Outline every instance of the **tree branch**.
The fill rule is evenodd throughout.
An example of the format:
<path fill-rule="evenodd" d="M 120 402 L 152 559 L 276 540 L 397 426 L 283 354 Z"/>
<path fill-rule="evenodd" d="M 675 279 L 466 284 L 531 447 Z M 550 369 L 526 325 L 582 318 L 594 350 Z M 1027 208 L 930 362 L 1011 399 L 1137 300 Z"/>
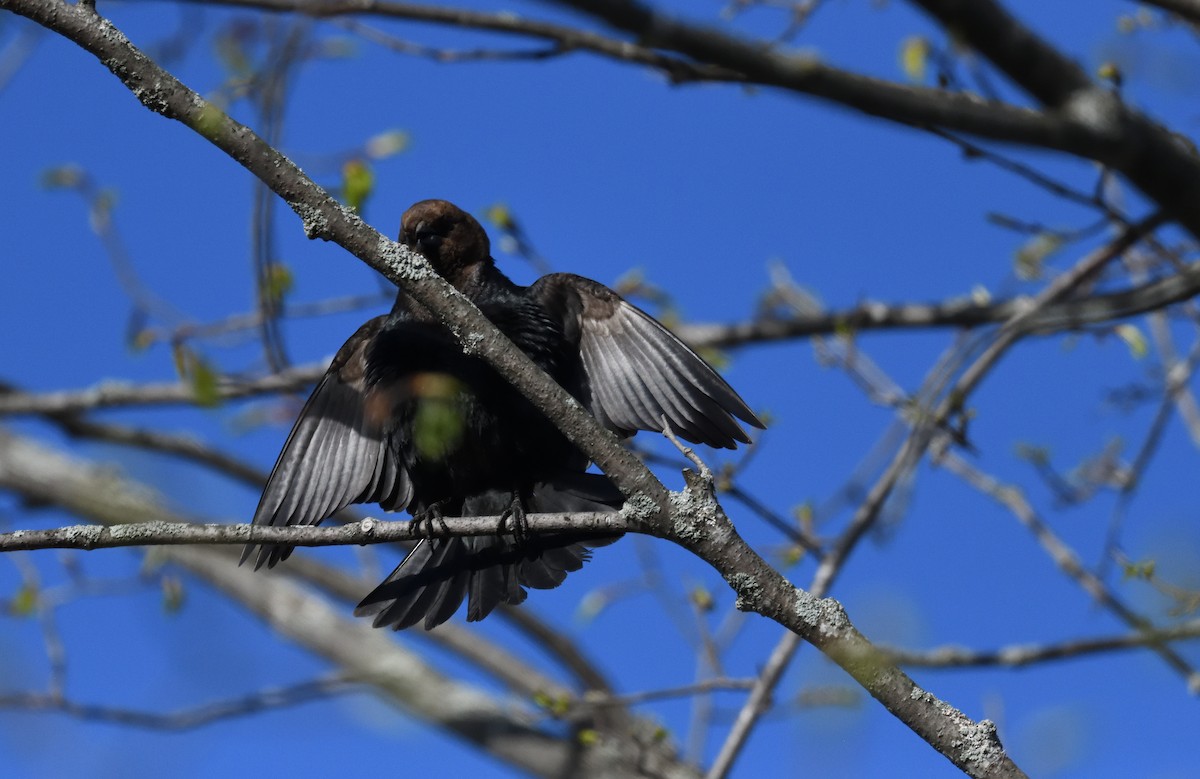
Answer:
<path fill-rule="evenodd" d="M 55 711 L 78 719 L 159 730 L 177 731 L 198 728 L 218 721 L 255 714 L 267 710 L 297 705 L 316 699 L 321 699 L 348 692 L 365 690 L 364 685 L 334 676 L 290 686 L 265 689 L 249 695 L 171 712 L 154 712 L 80 703 L 55 693 L 12 693 L 0 695 L 0 708 L 36 711 Z"/>
<path fill-rule="evenodd" d="M 117 381 L 105 381 L 87 389 L 40 393 L 27 393 L 0 388 L 0 415 L 15 414 L 61 414 L 131 405 L 146 406 L 188 404 L 197 404 L 194 386 L 185 382 L 162 382 L 136 385 Z M 216 389 L 216 397 L 223 400 L 237 399 L 261 395 L 304 390 L 320 379 L 328 368 L 327 362 L 290 368 L 278 373 L 247 380 L 222 377 Z"/>
<path fill-rule="evenodd" d="M 694 323 L 677 325 L 673 331 L 694 348 L 726 348 L 848 332 L 953 327 L 970 328 L 1005 322 L 1030 306 L 1033 297 L 1024 296 L 982 305 L 964 298 L 929 304 L 866 302 L 845 310 L 732 323 Z M 1200 294 L 1200 262 L 1195 262 L 1173 275 L 1149 281 L 1118 292 L 1080 297 L 1045 305 L 1024 321 L 1023 332 L 1039 335 L 1050 335 L 1118 321 L 1179 303 Z M 135 384 L 107 380 L 90 388 L 36 393 L 0 389 L 0 416 L 34 414 L 59 414 L 117 407 L 192 404 L 197 402 L 193 387 L 184 381 Z M 229 400 L 304 390 L 323 377 L 328 364 L 323 362 L 293 367 L 279 373 L 255 378 L 222 377 L 216 391 L 218 399 Z"/>
<path fill-rule="evenodd" d="M 1161 630 L 1119 598 L 1102 580 L 1083 566 L 1077 554 L 1049 528 L 1017 488 L 1001 483 L 950 451 L 935 459 L 936 464 L 959 476 L 968 484 L 1007 508 L 1034 536 L 1060 569 L 1097 602 L 1133 629 L 1151 634 Z M 1200 693 L 1200 673 L 1182 656 L 1164 643 L 1152 641 L 1147 644 L 1174 670 L 1181 675 L 1192 693 Z"/>
<path fill-rule="evenodd" d="M 1194 25 L 1200 25 L 1200 0 L 1136 0 L 1137 3 L 1156 7 L 1175 15 L 1185 21 Z"/>
<path fill-rule="evenodd" d="M 599 466 L 647 518 L 666 512 L 667 492 L 661 483 L 575 400 L 497 330 L 469 300 L 436 274 L 421 255 L 381 235 L 303 174 L 297 166 L 253 132 L 195 93 L 133 46 L 117 28 L 86 5 L 70 5 L 54 0 L 0 0 L 0 8 L 14 11 L 62 35 L 98 58 L 149 110 L 185 124 L 233 158 L 285 200 L 300 218 L 308 237 L 334 241 L 399 286 L 442 320 L 467 353 L 483 358 L 542 411 L 582 451 Z"/>
<path fill-rule="evenodd" d="M 715 500 L 711 483 L 692 477 L 685 493 L 670 494 L 639 461 L 506 339 L 469 302 L 433 273 L 422 257 L 376 233 L 306 178 L 294 165 L 247 129 L 211 106 L 135 49 L 120 32 L 88 6 L 67 6 L 53 0 L 0 0 L 0 8 L 12 9 L 69 38 L 99 58 L 149 109 L 186 123 L 261 178 L 297 212 L 310 236 L 333 240 L 401 286 L 446 325 L 469 353 L 483 357 L 538 407 L 636 503 L 637 516 L 717 569 L 738 595 L 738 608 L 755 611 L 798 633 L 841 666 L 902 721 L 956 765 L 976 778 L 1025 776 L 1005 754 L 991 722 L 977 723 L 922 689 L 896 667 L 886 663 L 850 622 L 840 604 L 799 591 L 743 542 Z M 476 723 L 432 713 L 434 720 L 486 744 L 507 759 L 526 744 L 545 739 L 514 722 L 508 728 L 490 727 L 483 733 Z M 339 659 L 365 664 L 364 672 L 385 671 L 375 654 L 390 644 L 362 622 L 337 627 L 355 640 L 337 645 Z M 254 604 L 285 635 L 303 629 L 313 608 L 298 609 L 299 592 L 277 602 Z M 225 581 L 228 591 L 250 603 L 262 578 L 240 570 Z M 169 554 L 203 572 L 210 569 L 215 557 L 187 547 L 176 547 Z M 50 497 L 60 485 L 44 484 Z M 74 509 L 87 510 L 86 500 Z"/>
<path fill-rule="evenodd" d="M 687 55 L 697 61 L 743 73 L 755 81 L 830 100 L 877 117 L 915 126 L 930 126 L 986 138 L 1056 150 L 1104 163 L 1121 172 L 1195 236 L 1200 237 L 1200 160 L 1168 131 L 1122 103 L 1118 97 L 1092 84 L 1079 69 L 990 0 L 914 0 L 948 29 L 960 34 L 1031 94 L 1047 101 L 1048 111 L 1042 112 L 979 100 L 967 94 L 904 86 L 851 74 L 821 64 L 810 56 L 785 55 L 755 42 L 675 18 L 636 0 L 555 0 L 558 4 L 573 8 L 636 36 L 641 43 Z"/>
<path fill-rule="evenodd" d="M 695 773 L 675 760 L 667 745 L 648 737 L 654 728 L 637 719 L 626 720 L 599 712 L 597 722 L 621 723 L 623 730 L 603 732 L 605 749 L 584 749 L 575 737 L 541 729 L 542 713 L 499 700 L 474 687 L 445 677 L 390 638 L 389 633 L 371 628 L 368 622 L 341 617 L 341 612 L 287 575 L 262 575 L 237 566 L 235 550 L 183 546 L 165 547 L 158 554 L 205 580 L 254 613 L 290 640 L 337 665 L 345 679 L 369 685 L 380 695 L 426 721 L 446 729 L 505 761 L 537 776 L 664 776 L 691 779 Z M 53 452 L 42 445 L 0 430 L 0 485 L 36 502 L 54 505 L 103 525 L 188 527 L 187 523 L 165 508 L 153 492 L 102 467 Z"/>
<path fill-rule="evenodd" d="M 633 43 L 619 40 L 571 27 L 523 18 L 511 12 L 491 13 L 463 9 L 381 0 L 186 0 L 199 5 L 228 6 L 283 13 L 296 13 L 320 19 L 345 16 L 369 16 L 438 24 L 548 41 L 557 52 L 588 51 L 616 60 L 652 67 L 663 72 L 674 81 L 745 81 L 745 76 L 729 70 L 691 62 Z"/>
<path fill-rule="evenodd" d="M 885 647 L 879 649 L 892 661 L 905 667 L 954 668 L 999 666 L 1017 668 L 1044 662 L 1068 659 L 1106 652 L 1152 647 L 1169 642 L 1200 638 L 1200 619 L 1193 619 L 1177 625 L 1113 636 L 1074 640 L 1053 644 L 1038 645 L 1034 644 L 1013 645 L 994 650 L 977 651 L 955 646 L 948 646 L 922 651 Z"/>
<path fill-rule="evenodd" d="M 446 518 L 438 521 L 436 529 L 414 521 L 382 521 L 369 518 L 343 525 L 331 526 L 266 526 L 247 524 L 204 524 L 160 522 L 141 522 L 112 525 L 80 525 L 44 530 L 19 530 L 0 534 L 0 553 L 44 549 L 72 549 L 91 550 L 136 546 L 231 545 L 274 543 L 309 547 L 407 542 L 436 537 L 496 535 L 501 516 L 484 517 Z M 582 533 L 638 532 L 619 512 L 597 512 L 573 514 L 528 514 L 529 529 L 539 533 L 568 531 Z M 14 487 L 0 460 L 0 486 Z M 0 430 L 0 447 L 5 447 L 7 434 Z"/>
<path fill-rule="evenodd" d="M 1095 84 L 1080 67 L 1034 33 L 994 0 L 911 0 L 945 27 L 970 45 L 1045 106 L 1076 123 L 1090 139 L 1091 151 L 1064 149 L 1102 162 L 1119 171 L 1196 237 L 1200 239 L 1200 159 L 1193 148 L 1165 128 L 1123 103 L 1117 95 Z"/>

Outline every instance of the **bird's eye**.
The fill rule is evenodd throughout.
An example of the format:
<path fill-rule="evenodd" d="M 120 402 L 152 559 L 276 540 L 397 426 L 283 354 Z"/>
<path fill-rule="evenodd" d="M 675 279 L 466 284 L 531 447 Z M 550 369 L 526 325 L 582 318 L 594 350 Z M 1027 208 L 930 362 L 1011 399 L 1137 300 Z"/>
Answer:
<path fill-rule="evenodd" d="M 441 244 L 444 238 L 443 234 L 430 230 L 419 231 L 415 235 L 415 245 L 417 249 L 426 252 L 429 250 L 437 249 Z"/>
<path fill-rule="evenodd" d="M 405 232 L 402 238 L 402 242 L 426 255 L 439 248 L 445 237 L 445 230 L 434 223 L 421 221 Z"/>

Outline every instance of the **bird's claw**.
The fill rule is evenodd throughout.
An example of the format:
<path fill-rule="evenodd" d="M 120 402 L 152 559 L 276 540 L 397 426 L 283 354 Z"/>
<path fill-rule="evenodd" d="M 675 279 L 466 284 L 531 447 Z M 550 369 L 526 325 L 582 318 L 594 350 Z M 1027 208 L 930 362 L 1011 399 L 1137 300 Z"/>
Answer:
<path fill-rule="evenodd" d="M 413 520 L 417 534 L 432 539 L 449 537 L 450 531 L 445 521 L 443 510 L 444 501 L 439 501 L 431 504 L 425 509 L 414 516 Z"/>
<path fill-rule="evenodd" d="M 501 513 L 498 530 L 499 535 L 511 534 L 519 547 L 524 545 L 528 537 L 528 526 L 525 509 L 519 493 L 514 493 L 512 501 L 509 506 Z M 511 519 L 511 528 L 506 527 Z"/>

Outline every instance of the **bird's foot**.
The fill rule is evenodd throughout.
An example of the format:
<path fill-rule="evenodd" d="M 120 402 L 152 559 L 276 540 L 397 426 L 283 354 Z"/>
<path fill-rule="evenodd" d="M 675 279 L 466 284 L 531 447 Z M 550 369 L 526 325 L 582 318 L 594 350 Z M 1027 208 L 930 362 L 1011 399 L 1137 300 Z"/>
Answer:
<path fill-rule="evenodd" d="M 432 503 L 423 510 L 414 515 L 413 520 L 417 534 L 431 539 L 448 537 L 450 533 L 443 514 L 443 508 L 447 501 L 443 500 Z"/>
<path fill-rule="evenodd" d="M 500 516 L 498 532 L 501 536 L 511 532 L 518 547 L 524 547 L 528 536 L 528 526 L 525 508 L 519 492 L 514 492 L 512 500 L 508 508 L 504 510 Z M 511 518 L 511 527 L 508 526 Z"/>

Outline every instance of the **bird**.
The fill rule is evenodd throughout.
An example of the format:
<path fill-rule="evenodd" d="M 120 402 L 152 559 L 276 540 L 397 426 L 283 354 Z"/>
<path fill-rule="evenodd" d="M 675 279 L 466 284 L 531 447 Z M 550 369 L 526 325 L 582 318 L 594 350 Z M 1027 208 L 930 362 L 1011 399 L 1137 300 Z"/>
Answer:
<path fill-rule="evenodd" d="M 620 510 L 625 498 L 604 475 L 588 471 L 589 461 L 538 409 L 482 359 L 465 353 L 437 317 L 401 288 L 391 312 L 364 323 L 338 351 L 296 420 L 262 493 L 252 522 L 266 526 L 316 525 L 352 503 L 373 503 L 388 511 L 407 510 L 417 519 L 447 516 L 512 516 L 514 529 L 526 513 Z M 479 308 L 495 326 L 607 428 L 623 438 L 642 430 L 670 433 L 690 442 L 728 449 L 751 440 L 737 420 L 760 429 L 765 426 L 739 395 L 700 357 L 661 324 L 601 283 L 570 273 L 551 273 L 524 287 L 513 282 L 495 265 L 486 231 L 474 217 L 446 200 L 417 201 L 402 215 L 399 242 L 424 256 L 435 271 Z M 483 619 L 501 603 L 520 604 L 532 589 L 554 589 L 589 559 L 592 548 L 615 542 L 620 534 L 547 533 L 534 535 L 503 531 L 503 519 L 495 536 L 430 538 L 417 543 L 395 570 L 357 606 L 356 615 L 371 617 L 376 627 L 408 628 L 422 621 L 427 631 L 449 619 L 466 600 L 468 622 Z M 293 548 L 282 544 L 248 544 L 240 562 L 255 556 L 255 570 L 287 559 Z"/>

